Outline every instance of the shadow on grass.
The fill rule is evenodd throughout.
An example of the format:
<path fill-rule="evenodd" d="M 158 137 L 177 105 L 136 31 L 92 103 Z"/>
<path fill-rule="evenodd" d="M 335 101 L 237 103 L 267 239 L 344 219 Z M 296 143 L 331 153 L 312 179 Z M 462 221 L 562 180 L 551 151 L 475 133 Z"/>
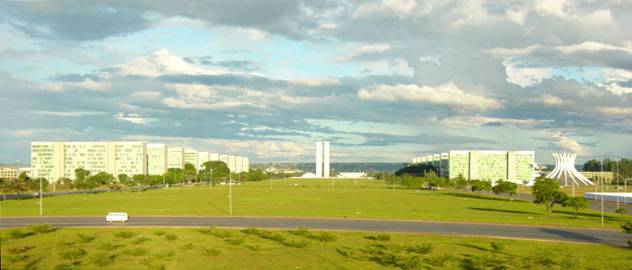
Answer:
<path fill-rule="evenodd" d="M 558 217 L 570 219 L 575 219 L 574 217 L 574 213 L 573 211 L 561 210 L 553 210 L 552 212 L 556 214 L 562 214 L 567 216 L 558 216 Z M 577 220 L 578 219 L 582 217 L 591 218 L 596 218 L 600 219 L 602 214 L 598 213 L 584 213 L 580 212 L 579 211 Z M 604 215 L 604 221 L 611 222 L 615 222 L 620 220 L 620 217 L 616 216 L 615 217 L 611 216 Z M 610 214 L 612 213 L 607 213 Z"/>
<path fill-rule="evenodd" d="M 580 233 L 564 230 L 548 228 L 540 228 L 540 230 L 549 234 L 556 235 L 564 239 L 568 239 L 577 240 L 595 243 L 604 243 L 601 239 Z"/>
<path fill-rule="evenodd" d="M 458 245 L 469 248 L 475 249 L 481 251 L 488 252 L 492 252 L 493 250 L 476 245 L 472 244 L 458 244 Z M 463 255 L 465 254 L 460 254 Z"/>
<path fill-rule="evenodd" d="M 459 197 L 468 198 L 487 200 L 501 201 L 512 202 L 524 203 L 528 201 L 525 201 L 516 199 L 512 200 L 509 198 L 496 196 L 494 195 L 488 195 L 472 193 L 449 192 L 448 192 L 444 192 L 446 193 L 440 193 L 446 195 Z"/>
<path fill-rule="evenodd" d="M 479 211 L 496 212 L 507 213 L 518 214 L 522 214 L 541 215 L 538 213 L 524 211 L 512 210 L 501 209 L 489 208 L 469 207 L 467 208 L 469 209 Z"/>

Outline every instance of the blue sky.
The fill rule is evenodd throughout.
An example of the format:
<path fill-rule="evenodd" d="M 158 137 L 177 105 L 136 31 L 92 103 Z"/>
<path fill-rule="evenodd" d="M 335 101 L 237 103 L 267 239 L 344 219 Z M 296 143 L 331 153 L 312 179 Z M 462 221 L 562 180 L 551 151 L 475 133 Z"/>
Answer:
<path fill-rule="evenodd" d="M 0 2 L 0 122 L 0 163 L 29 160 L 29 142 L 39 140 L 146 140 L 250 156 L 254 162 L 281 161 L 311 161 L 314 140 L 331 140 L 335 161 L 408 161 L 413 156 L 453 149 L 502 149 L 535 150 L 538 162 L 551 163 L 551 153 L 565 147 L 580 154 L 580 159 L 632 157 L 632 57 L 632 3 L 625 1 L 572 1 L 568 0 L 508 2 L 488 1 L 424 1 L 402 0 L 359 1 L 226 1 L 182 2 L 172 1 L 106 1 Z"/>

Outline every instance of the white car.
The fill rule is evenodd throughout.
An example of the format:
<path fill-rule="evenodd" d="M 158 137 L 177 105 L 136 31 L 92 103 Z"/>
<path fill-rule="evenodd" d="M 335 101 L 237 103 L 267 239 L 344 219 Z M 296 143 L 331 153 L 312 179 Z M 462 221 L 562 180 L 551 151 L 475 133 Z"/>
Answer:
<path fill-rule="evenodd" d="M 127 222 L 129 218 L 127 213 L 123 212 L 111 212 L 107 214 L 106 218 L 106 222 L 115 222 L 113 221 Z"/>

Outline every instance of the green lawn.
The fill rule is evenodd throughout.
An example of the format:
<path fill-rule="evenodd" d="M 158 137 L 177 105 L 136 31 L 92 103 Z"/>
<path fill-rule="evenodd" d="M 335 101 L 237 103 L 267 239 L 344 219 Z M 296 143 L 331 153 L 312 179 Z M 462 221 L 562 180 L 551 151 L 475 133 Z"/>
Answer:
<path fill-rule="evenodd" d="M 599 245 L 469 237 L 453 237 L 412 234 L 379 234 L 367 232 L 320 232 L 304 230 L 274 231 L 255 229 L 243 230 L 146 228 L 123 229 L 115 228 L 89 229 L 66 228 L 55 231 L 21 237 L 13 230 L 1 230 L 2 240 L 2 269 L 240 269 L 632 269 L 632 252 L 628 249 Z M 30 230 L 20 229 L 24 233 Z"/>
<path fill-rule="evenodd" d="M 590 210 L 582 210 L 579 219 L 573 218 L 571 209 L 556 206 L 554 214 L 548 217 L 543 206 L 523 201 L 513 201 L 477 195 L 446 191 L 422 191 L 385 187 L 381 181 L 357 180 L 336 180 L 333 190 L 330 180 L 299 180 L 290 179 L 273 181 L 271 188 L 268 182 L 248 183 L 233 187 L 233 216 L 281 216 L 355 218 L 376 218 L 447 221 L 483 222 L 537 225 L 550 225 L 588 227 L 601 227 L 601 217 L 599 212 Z M 126 211 L 132 216 L 145 215 L 169 215 L 220 216 L 228 214 L 227 186 L 217 186 L 209 190 L 208 186 L 200 186 L 138 192 L 120 192 L 74 195 L 44 198 L 44 214 L 52 216 L 73 215 L 86 215 L 103 216 L 110 211 Z M 2 216 L 35 216 L 39 214 L 38 200 L 11 200 L 0 203 Z M 606 214 L 605 223 L 607 227 L 614 228 L 618 226 L 619 215 Z"/>

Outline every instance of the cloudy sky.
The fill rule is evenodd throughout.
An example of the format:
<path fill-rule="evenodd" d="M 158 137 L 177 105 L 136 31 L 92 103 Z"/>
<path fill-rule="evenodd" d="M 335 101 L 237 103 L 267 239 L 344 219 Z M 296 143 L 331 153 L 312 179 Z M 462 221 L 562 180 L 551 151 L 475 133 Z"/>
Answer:
<path fill-rule="evenodd" d="M 256 1 L 224 0 L 197 2 L 148 0 L 144 1 L 106 1 L 0 2 L 0 162 L 29 161 L 29 142 L 36 140 L 145 140 L 250 156 L 253 161 L 311 161 L 315 139 L 331 140 L 336 161 L 408 161 L 414 155 L 453 149 L 510 149 L 535 150 L 539 162 L 551 162 L 550 153 L 564 146 L 585 158 L 632 157 L 632 2 L 627 0 L 583 1 L 555 0 L 529 1 L 436 0 L 430 1 L 391 0 L 373 1 L 301 1 L 279 0 Z"/>

